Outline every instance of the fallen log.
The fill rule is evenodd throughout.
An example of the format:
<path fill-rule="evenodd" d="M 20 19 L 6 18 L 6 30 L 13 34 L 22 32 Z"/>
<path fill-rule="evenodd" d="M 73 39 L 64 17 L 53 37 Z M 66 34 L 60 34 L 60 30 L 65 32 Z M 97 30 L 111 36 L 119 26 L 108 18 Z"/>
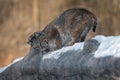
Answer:
<path fill-rule="evenodd" d="M 76 43 L 75 45 L 62 48 L 62 49 L 51 52 L 46 53 L 42 52 L 38 49 L 36 49 L 30 48 L 30 50 L 28 54 L 22 59 L 16 62 L 8 67 L 3 71 L 0 74 L 0 80 L 119 80 L 120 78 L 120 56 L 119 50 L 120 44 L 120 38 L 119 36 L 113 37 L 109 37 L 99 36 L 94 39 L 92 39 L 88 40 L 83 43 Z M 109 44 L 106 43 L 108 42 Z"/>

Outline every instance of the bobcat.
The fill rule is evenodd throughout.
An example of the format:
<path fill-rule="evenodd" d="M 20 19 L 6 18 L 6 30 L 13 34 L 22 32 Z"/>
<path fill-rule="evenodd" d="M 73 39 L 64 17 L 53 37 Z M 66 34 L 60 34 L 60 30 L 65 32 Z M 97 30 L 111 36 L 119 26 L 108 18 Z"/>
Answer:
<path fill-rule="evenodd" d="M 74 43 L 78 42 L 82 42 L 84 41 L 86 36 L 90 29 L 92 29 L 94 33 L 95 32 L 97 24 L 97 19 L 95 15 L 91 12 L 83 8 L 71 8 L 73 9 L 69 9 L 65 11 L 59 16 L 49 24 L 41 31 L 40 32 L 36 32 L 31 36 L 29 38 L 28 43 L 35 47 L 36 46 L 38 46 L 38 45 L 34 43 L 33 39 L 36 39 L 38 43 L 38 44 L 42 44 L 44 45 L 39 45 L 40 48 L 41 47 L 48 48 L 48 46 L 50 51 L 51 51 L 62 48 L 62 47 L 67 46 L 73 45 Z"/>

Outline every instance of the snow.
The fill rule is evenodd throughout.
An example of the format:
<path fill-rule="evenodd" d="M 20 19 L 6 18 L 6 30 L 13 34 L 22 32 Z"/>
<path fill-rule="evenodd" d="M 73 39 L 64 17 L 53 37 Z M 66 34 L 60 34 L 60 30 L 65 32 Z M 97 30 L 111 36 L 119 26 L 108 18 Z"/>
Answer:
<path fill-rule="evenodd" d="M 23 59 L 25 57 L 22 57 L 18 58 L 14 60 L 13 59 L 13 63 L 15 63 Z"/>
<path fill-rule="evenodd" d="M 83 47 L 84 42 L 80 43 L 76 43 L 72 46 L 64 47 L 63 48 L 49 53 L 43 56 L 42 60 L 43 58 L 43 60 L 46 59 L 52 58 L 57 59 L 59 58 L 61 54 L 63 54 L 68 51 L 71 50 L 75 50 L 75 51 L 79 49 L 82 49 Z"/>
<path fill-rule="evenodd" d="M 120 57 L 120 36 L 110 36 L 106 37 L 101 35 L 102 36 L 98 35 L 100 36 L 97 36 L 93 39 L 96 39 L 101 43 L 98 49 L 94 54 L 93 52 L 94 56 L 95 57 L 97 58 L 102 57 L 111 56 L 116 57 Z"/>
<path fill-rule="evenodd" d="M 19 58 L 18 58 L 14 60 L 13 61 L 13 62 L 7 66 L 6 66 L 2 68 L 0 68 L 0 73 L 7 69 L 8 67 L 19 61 L 23 59 L 23 57 Z"/>

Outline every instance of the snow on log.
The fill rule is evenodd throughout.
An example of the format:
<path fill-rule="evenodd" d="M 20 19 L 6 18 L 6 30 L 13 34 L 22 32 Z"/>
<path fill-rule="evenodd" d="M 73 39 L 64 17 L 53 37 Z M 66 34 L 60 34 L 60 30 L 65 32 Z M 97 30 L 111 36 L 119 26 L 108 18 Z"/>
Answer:
<path fill-rule="evenodd" d="M 30 49 L 30 51 L 23 59 L 17 60 L 18 62 L 15 61 L 15 63 L 11 65 L 6 68 L 2 69 L 0 69 L 1 73 L 0 74 L 0 80 L 120 80 L 120 36 L 111 36 L 107 37 L 100 35 L 81 43 L 77 43 L 72 46 L 64 47 L 63 48 L 52 52 L 46 53 L 41 53 L 41 51 L 39 50 Z"/>

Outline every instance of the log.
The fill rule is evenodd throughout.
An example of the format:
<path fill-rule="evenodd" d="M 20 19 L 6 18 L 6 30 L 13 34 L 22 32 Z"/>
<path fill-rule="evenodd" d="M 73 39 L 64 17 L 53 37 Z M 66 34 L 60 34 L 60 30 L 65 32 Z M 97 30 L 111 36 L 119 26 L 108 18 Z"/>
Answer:
<path fill-rule="evenodd" d="M 90 39 L 82 43 L 76 43 L 75 45 L 63 48 L 62 49 L 51 52 L 45 53 L 47 52 L 41 52 L 41 50 L 33 48 L 30 48 L 30 50 L 28 54 L 22 59 L 20 61 L 16 62 L 8 67 L 4 71 L 0 73 L 0 80 L 119 80 L 120 78 L 120 58 L 118 57 L 109 56 L 99 57 L 95 57 L 95 53 L 96 53 L 101 43 L 95 39 Z"/>

